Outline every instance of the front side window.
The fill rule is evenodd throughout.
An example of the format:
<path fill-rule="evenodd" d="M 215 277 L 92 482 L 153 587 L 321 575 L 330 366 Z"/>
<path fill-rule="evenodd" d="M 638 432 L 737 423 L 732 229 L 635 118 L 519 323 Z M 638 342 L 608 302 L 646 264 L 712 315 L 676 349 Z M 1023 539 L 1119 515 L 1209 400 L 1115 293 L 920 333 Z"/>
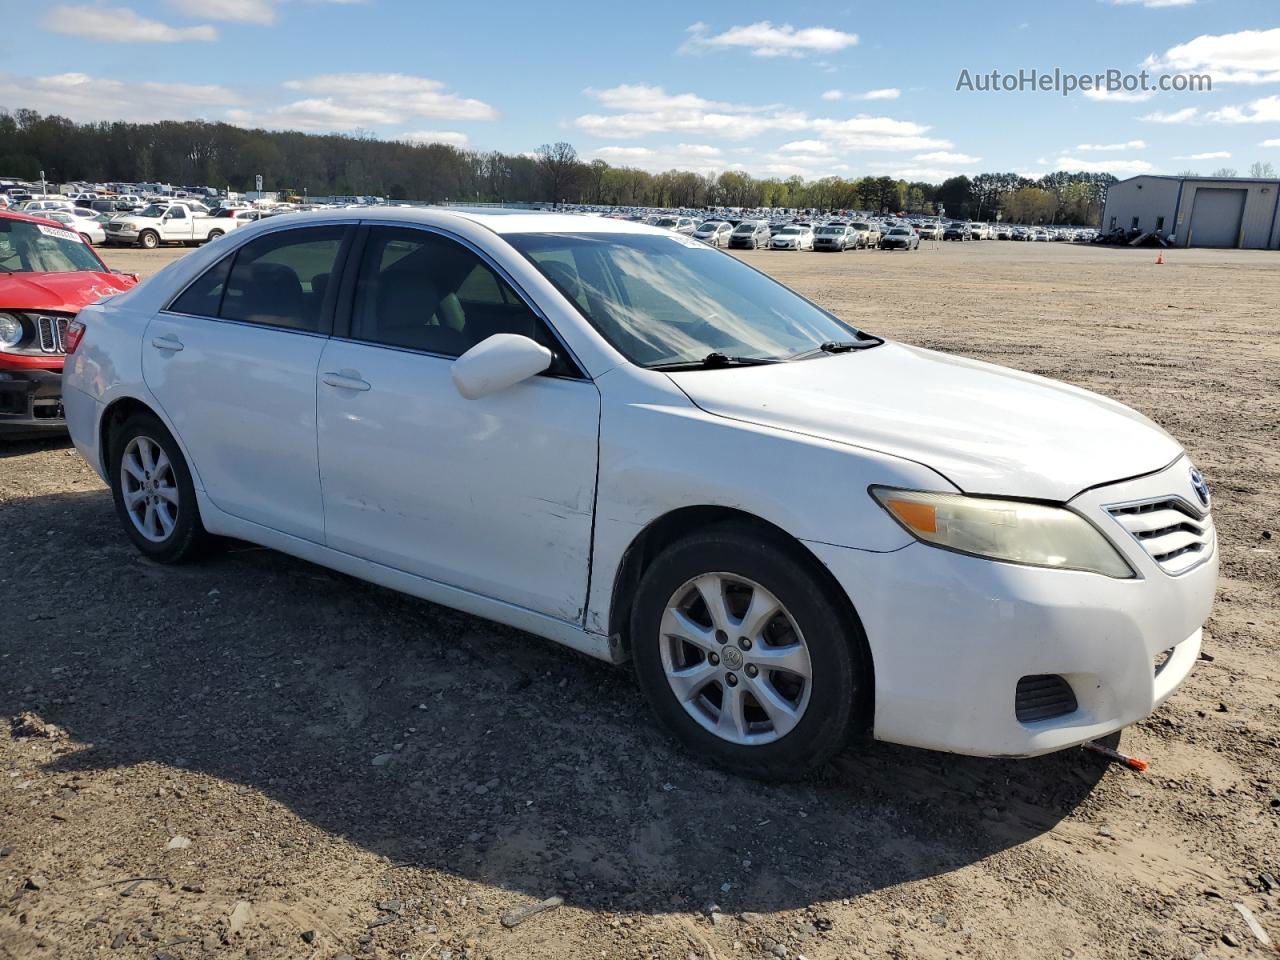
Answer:
<path fill-rule="evenodd" d="M 500 275 L 472 250 L 443 235 L 410 228 L 372 227 L 361 258 L 350 334 L 354 339 L 455 357 L 496 333 L 509 333 L 530 337 L 560 355 L 561 351 L 541 320 Z"/>
<path fill-rule="evenodd" d="M 166 218 L 175 220 L 182 219 L 186 219 L 186 210 L 180 207 L 169 208 Z"/>
<path fill-rule="evenodd" d="M 336 293 L 338 258 L 348 229 L 337 225 L 286 230 L 261 236 L 244 245 L 236 252 L 221 300 L 218 316 L 224 319 L 281 327 L 310 332 L 325 332 L 326 294 Z"/>
<path fill-rule="evenodd" d="M 84 271 L 107 272 L 107 268 L 76 232 L 66 226 L 55 226 L 5 218 L 0 218 L 0 276 L 7 273 L 46 272 L 56 273 Z"/>
<path fill-rule="evenodd" d="M 859 332 L 743 262 L 685 238 L 636 234 L 509 234 L 504 238 L 530 261 L 575 304 L 603 337 L 633 363 L 649 366 L 702 361 L 711 352 L 733 357 L 782 359 L 808 352 L 829 341 L 846 341 Z"/>

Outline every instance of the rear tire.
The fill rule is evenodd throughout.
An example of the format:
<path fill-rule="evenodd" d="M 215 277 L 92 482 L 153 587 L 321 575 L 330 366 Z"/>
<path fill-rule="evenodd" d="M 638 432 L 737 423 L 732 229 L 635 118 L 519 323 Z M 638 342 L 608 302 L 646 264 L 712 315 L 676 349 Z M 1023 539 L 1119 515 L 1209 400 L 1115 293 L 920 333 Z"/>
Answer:
<path fill-rule="evenodd" d="M 662 725 L 691 752 L 737 774 L 769 780 L 793 780 L 815 771 L 846 746 L 858 723 L 869 714 L 870 683 L 865 638 L 858 623 L 837 603 L 795 545 L 739 524 L 722 524 L 671 545 L 651 563 L 641 580 L 631 612 L 630 635 L 637 680 Z M 777 613 L 754 616 L 777 601 Z"/>
<path fill-rule="evenodd" d="M 117 514 L 126 533 L 141 553 L 155 561 L 168 564 L 192 559 L 202 552 L 210 539 L 201 522 L 191 475 L 178 445 L 159 419 L 148 413 L 139 413 L 130 417 L 111 437 L 109 456 L 111 488 Z"/>
<path fill-rule="evenodd" d="M 225 235 L 223 230 L 211 230 L 207 236 L 207 241 L 213 241 Z"/>

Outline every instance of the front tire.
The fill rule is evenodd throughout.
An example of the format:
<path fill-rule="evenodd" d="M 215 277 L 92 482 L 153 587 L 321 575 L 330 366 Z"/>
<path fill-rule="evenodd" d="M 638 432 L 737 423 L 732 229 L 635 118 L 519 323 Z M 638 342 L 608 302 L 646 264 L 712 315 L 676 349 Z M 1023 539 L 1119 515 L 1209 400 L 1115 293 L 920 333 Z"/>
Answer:
<path fill-rule="evenodd" d="M 178 563 L 198 555 L 209 540 L 199 516 L 194 488 L 188 467 L 176 442 L 161 422 L 153 415 L 139 413 L 129 418 L 112 436 L 110 445 L 111 487 L 117 514 L 127 535 L 145 556 L 162 563 Z"/>
<path fill-rule="evenodd" d="M 156 249 L 160 244 L 159 236 L 153 231 L 148 230 L 143 232 L 139 237 L 139 245 L 146 249 Z"/>
<path fill-rule="evenodd" d="M 771 780 L 795 780 L 821 767 L 847 744 L 859 720 L 867 714 L 869 690 L 865 641 L 858 623 L 836 602 L 795 545 L 734 524 L 724 524 L 674 544 L 655 559 L 641 580 L 631 614 L 630 633 L 637 680 L 663 726 L 689 750 L 737 774 Z"/>

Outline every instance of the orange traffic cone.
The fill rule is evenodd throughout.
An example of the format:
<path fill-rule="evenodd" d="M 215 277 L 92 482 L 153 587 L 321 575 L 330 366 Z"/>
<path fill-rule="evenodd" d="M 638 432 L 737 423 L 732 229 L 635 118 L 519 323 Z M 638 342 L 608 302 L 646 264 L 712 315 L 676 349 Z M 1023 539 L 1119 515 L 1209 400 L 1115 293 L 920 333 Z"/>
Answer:
<path fill-rule="evenodd" d="M 1156 259 L 1155 264 L 1160 265 L 1164 264 L 1163 256 L 1162 252 L 1159 252 Z"/>

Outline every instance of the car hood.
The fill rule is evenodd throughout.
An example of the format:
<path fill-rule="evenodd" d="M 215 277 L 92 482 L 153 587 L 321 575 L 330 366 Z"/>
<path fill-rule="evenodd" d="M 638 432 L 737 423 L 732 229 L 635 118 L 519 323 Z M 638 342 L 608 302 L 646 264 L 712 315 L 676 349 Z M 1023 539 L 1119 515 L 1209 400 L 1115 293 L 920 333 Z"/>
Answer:
<path fill-rule="evenodd" d="M 1158 470 L 1180 456 L 1181 445 L 1152 421 L 1119 403 L 1086 390 L 1027 373 L 888 341 L 871 349 L 787 363 L 668 374 L 692 401 L 708 413 L 867 448 L 922 463 L 945 476 L 963 492 L 1065 501 L 1089 487 Z"/>
<path fill-rule="evenodd" d="M 44 310 L 62 313 L 76 313 L 84 306 L 106 296 L 117 294 L 134 286 L 137 280 L 129 276 L 100 272 L 82 272 L 0 274 L 0 309 L 23 310 Z"/>

